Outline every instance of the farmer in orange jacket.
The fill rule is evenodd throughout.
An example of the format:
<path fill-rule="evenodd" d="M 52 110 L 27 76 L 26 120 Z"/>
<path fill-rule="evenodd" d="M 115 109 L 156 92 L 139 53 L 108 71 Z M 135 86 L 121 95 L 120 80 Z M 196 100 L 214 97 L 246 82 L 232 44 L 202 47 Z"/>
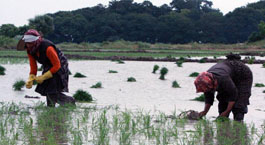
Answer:
<path fill-rule="evenodd" d="M 199 113 L 200 116 L 205 116 L 209 110 L 214 101 L 215 92 L 217 92 L 217 100 L 219 101 L 218 108 L 219 112 L 219 116 L 225 117 L 229 117 L 231 110 L 234 116 L 234 120 L 239 121 L 243 121 L 245 115 L 248 111 L 247 105 L 249 105 L 249 99 L 251 95 L 251 90 L 253 79 L 252 70 L 251 72 L 250 68 L 240 61 L 240 55 L 231 54 L 227 56 L 227 59 L 222 62 L 220 62 L 211 67 L 207 72 L 204 72 L 199 75 L 194 82 L 197 92 L 203 92 L 205 96 L 205 105 L 204 110 Z"/>
<path fill-rule="evenodd" d="M 51 41 L 43 39 L 39 33 L 33 29 L 29 29 L 24 35 L 22 39 L 25 43 L 25 47 L 27 51 L 28 56 L 30 65 L 30 72 L 28 81 L 26 83 L 26 88 L 31 89 L 32 87 L 34 79 L 38 84 L 35 91 L 39 93 L 43 96 L 46 96 L 47 102 L 47 106 L 54 107 L 56 103 L 63 105 L 67 103 L 70 104 L 75 104 L 74 98 L 65 95 L 61 92 L 68 92 L 68 79 L 69 75 L 68 62 L 64 55 Z M 41 76 L 37 76 L 37 61 L 42 65 L 43 71 Z"/>

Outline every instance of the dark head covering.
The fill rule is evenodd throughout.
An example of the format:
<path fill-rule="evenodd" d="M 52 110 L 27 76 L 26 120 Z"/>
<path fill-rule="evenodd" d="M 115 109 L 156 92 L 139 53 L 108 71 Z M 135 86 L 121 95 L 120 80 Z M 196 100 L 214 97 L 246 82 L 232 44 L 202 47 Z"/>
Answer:
<path fill-rule="evenodd" d="M 30 29 L 26 32 L 25 33 L 22 39 L 23 40 L 27 43 L 27 42 L 31 42 L 35 44 L 34 45 L 32 49 L 27 48 L 27 51 L 31 53 L 32 55 L 32 53 L 36 53 L 39 46 L 42 40 L 42 38 L 38 31 L 33 29 Z"/>

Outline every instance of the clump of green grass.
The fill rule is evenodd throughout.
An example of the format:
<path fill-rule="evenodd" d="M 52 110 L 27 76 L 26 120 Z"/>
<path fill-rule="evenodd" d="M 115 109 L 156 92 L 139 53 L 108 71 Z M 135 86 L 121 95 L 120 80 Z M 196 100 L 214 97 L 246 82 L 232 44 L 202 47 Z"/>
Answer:
<path fill-rule="evenodd" d="M 136 82 L 136 79 L 133 77 L 129 77 L 127 80 L 127 82 Z"/>
<path fill-rule="evenodd" d="M 113 70 L 109 70 L 109 73 L 119 73 L 117 71 Z"/>
<path fill-rule="evenodd" d="M 2 66 L 0 64 L 0 75 L 5 75 L 5 71 L 6 69 Z"/>
<path fill-rule="evenodd" d="M 206 63 L 206 60 L 209 58 L 206 57 L 204 57 L 200 59 L 199 62 L 200 63 Z"/>
<path fill-rule="evenodd" d="M 205 101 L 205 95 L 204 94 L 200 95 L 200 96 L 193 99 L 191 100 L 203 102 Z"/>
<path fill-rule="evenodd" d="M 263 66 L 264 69 L 265 67 L 265 63 L 264 62 L 262 66 Z"/>
<path fill-rule="evenodd" d="M 255 83 L 255 87 L 265 87 L 265 85 L 261 83 Z"/>
<path fill-rule="evenodd" d="M 74 97 L 76 101 L 85 102 L 89 102 L 93 101 L 92 96 L 87 92 L 80 89 L 81 90 L 77 90 L 75 94 L 72 96 Z"/>
<path fill-rule="evenodd" d="M 158 65 L 154 65 L 152 73 L 156 73 L 156 72 L 159 68 L 159 66 Z"/>
<path fill-rule="evenodd" d="M 248 64 L 253 64 L 255 60 L 255 58 L 256 57 L 252 56 L 248 59 Z"/>
<path fill-rule="evenodd" d="M 182 67 L 183 61 L 182 60 L 178 60 L 176 63 L 178 67 Z"/>
<path fill-rule="evenodd" d="M 102 83 L 101 82 L 97 82 L 96 84 L 91 86 L 91 88 L 102 88 Z"/>
<path fill-rule="evenodd" d="M 13 89 L 16 91 L 21 91 L 22 87 L 26 86 L 25 85 L 25 81 L 23 80 L 20 80 L 16 81 L 13 85 Z"/>
<path fill-rule="evenodd" d="M 200 74 L 198 72 L 194 72 L 190 74 L 189 77 L 196 77 Z"/>
<path fill-rule="evenodd" d="M 180 86 L 176 80 L 172 82 L 172 87 L 175 88 L 180 88 Z"/>
<path fill-rule="evenodd" d="M 77 78 L 82 78 L 86 77 L 86 76 L 78 72 L 73 76 Z"/>
<path fill-rule="evenodd" d="M 161 74 L 159 79 L 164 80 L 165 80 L 165 76 L 168 72 L 168 69 L 165 67 L 164 67 L 160 70 L 160 74 Z"/>

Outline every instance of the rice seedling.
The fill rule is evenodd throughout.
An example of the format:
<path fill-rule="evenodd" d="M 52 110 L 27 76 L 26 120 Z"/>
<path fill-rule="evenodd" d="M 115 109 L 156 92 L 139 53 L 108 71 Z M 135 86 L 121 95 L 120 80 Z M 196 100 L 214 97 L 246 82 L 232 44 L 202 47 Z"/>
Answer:
<path fill-rule="evenodd" d="M 128 79 L 127 77 L 127 82 L 136 82 L 136 79 L 133 77 L 129 77 Z"/>
<path fill-rule="evenodd" d="M 118 71 L 113 70 L 109 70 L 109 73 L 118 73 Z"/>
<path fill-rule="evenodd" d="M 91 86 L 91 88 L 102 88 L 102 83 L 101 82 L 97 82 L 96 84 Z"/>
<path fill-rule="evenodd" d="M 75 73 L 74 77 L 78 78 L 82 78 L 86 77 L 86 76 L 78 72 L 76 73 Z"/>
<path fill-rule="evenodd" d="M 189 77 L 196 77 L 200 74 L 198 72 L 194 72 L 190 74 Z"/>
<path fill-rule="evenodd" d="M 255 83 L 255 87 L 265 87 L 265 85 L 262 83 Z"/>
<path fill-rule="evenodd" d="M 165 67 L 163 67 L 160 71 L 160 75 L 159 79 L 164 80 L 165 80 L 165 76 L 168 72 L 168 69 Z"/>
<path fill-rule="evenodd" d="M 182 67 L 183 61 L 180 60 L 176 62 L 176 63 L 178 67 Z"/>
<path fill-rule="evenodd" d="M 20 80 L 16 81 L 13 85 L 13 89 L 16 91 L 21 91 L 22 87 L 26 86 L 25 85 L 25 81 L 23 80 Z"/>
<path fill-rule="evenodd" d="M 205 101 L 205 95 L 204 94 L 200 95 L 200 96 L 193 99 L 191 100 L 203 102 Z"/>
<path fill-rule="evenodd" d="M 158 65 L 154 65 L 152 73 L 156 73 L 156 72 L 159 68 L 159 66 Z"/>
<path fill-rule="evenodd" d="M 175 88 L 180 88 L 180 86 L 176 80 L 172 82 L 172 87 Z"/>
<path fill-rule="evenodd" d="M 6 69 L 2 66 L 0 64 L 0 75 L 5 75 L 5 71 Z"/>
<path fill-rule="evenodd" d="M 75 94 L 72 96 L 74 97 L 76 101 L 85 102 L 89 102 L 93 101 L 92 97 L 88 92 L 81 90 L 77 90 Z"/>
<path fill-rule="evenodd" d="M 255 58 L 256 57 L 252 56 L 250 57 L 244 58 L 248 60 L 247 64 L 248 63 L 249 64 L 253 64 L 255 60 Z"/>
<path fill-rule="evenodd" d="M 206 57 L 204 57 L 200 59 L 199 62 L 200 63 L 206 63 L 206 60 L 209 58 Z"/>

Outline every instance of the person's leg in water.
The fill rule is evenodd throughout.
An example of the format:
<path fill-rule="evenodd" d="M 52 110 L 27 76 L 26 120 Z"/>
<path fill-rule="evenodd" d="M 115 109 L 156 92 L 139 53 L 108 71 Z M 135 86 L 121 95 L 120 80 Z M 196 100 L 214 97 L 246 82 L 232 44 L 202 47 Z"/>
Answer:
<path fill-rule="evenodd" d="M 248 107 L 246 106 L 242 108 L 233 108 L 232 111 L 234 116 L 234 120 L 236 121 L 243 122 L 244 118 L 244 116 L 248 111 Z"/>
<path fill-rule="evenodd" d="M 48 108 L 49 107 L 55 107 L 55 105 L 57 101 L 57 96 L 58 98 L 57 94 L 47 94 L 46 99 Z"/>
<path fill-rule="evenodd" d="M 73 97 L 65 95 L 66 94 L 60 93 L 59 92 L 57 99 L 57 103 L 59 103 L 61 105 L 66 105 L 67 104 L 76 106 L 75 105 L 75 99 Z"/>

